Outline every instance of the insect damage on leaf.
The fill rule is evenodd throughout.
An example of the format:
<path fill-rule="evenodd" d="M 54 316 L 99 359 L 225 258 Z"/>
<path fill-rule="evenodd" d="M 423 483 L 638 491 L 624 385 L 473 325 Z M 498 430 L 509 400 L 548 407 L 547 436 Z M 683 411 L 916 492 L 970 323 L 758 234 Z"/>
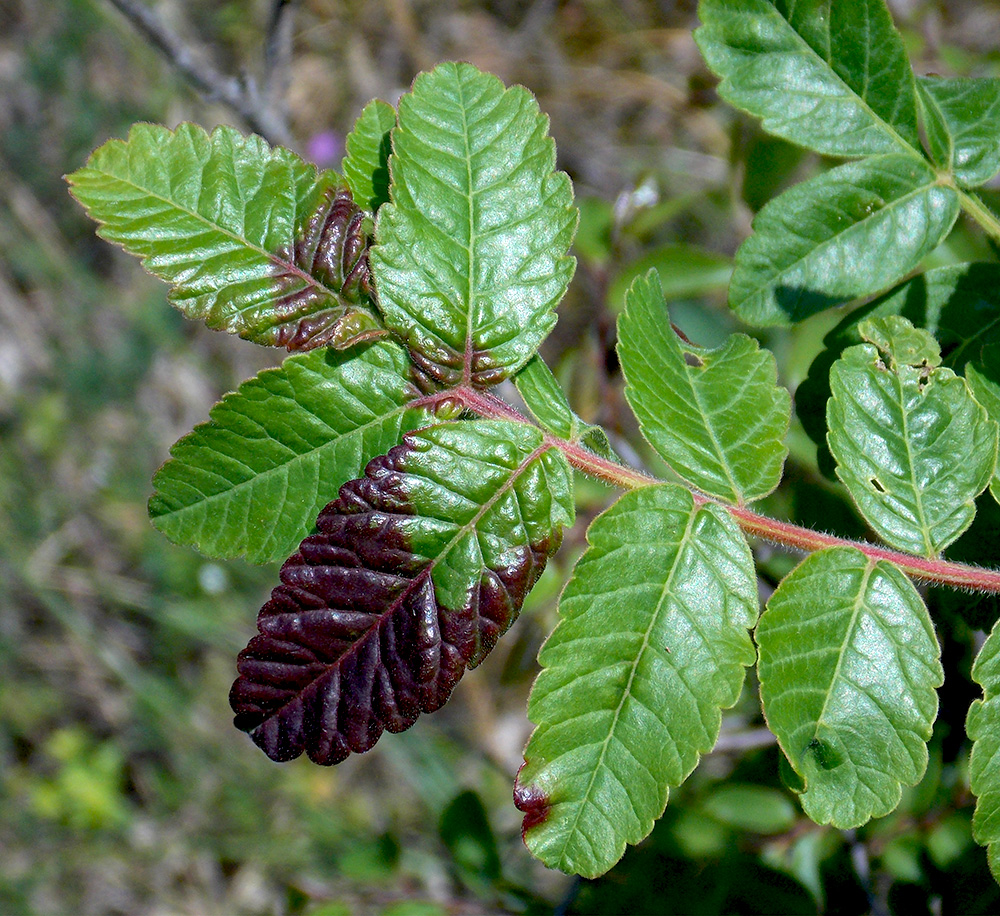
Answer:
<path fill-rule="evenodd" d="M 284 289 L 275 304 L 275 314 L 285 320 L 277 326 L 275 343 L 290 350 L 308 350 L 323 346 L 345 347 L 379 334 L 379 326 L 373 315 L 364 307 L 374 292 L 368 260 L 369 239 L 365 230 L 366 213 L 355 203 L 349 189 L 339 184 L 327 184 L 318 192 L 318 201 L 289 249 L 278 251 L 280 257 L 294 267 L 283 267 L 277 278 Z M 300 283 L 303 273 L 320 281 L 325 287 Z M 334 289 L 339 301 L 329 302 L 329 294 L 325 288 Z"/>
<path fill-rule="evenodd" d="M 537 450 L 524 455 L 499 489 L 462 526 L 420 517 L 413 504 L 413 490 L 428 486 L 428 478 L 415 474 L 411 460 L 427 442 L 407 436 L 403 444 L 369 463 L 365 477 L 345 484 L 317 520 L 318 533 L 305 539 L 280 572 L 281 581 L 258 615 L 258 633 L 240 654 L 230 698 L 237 728 L 247 731 L 272 760 L 287 761 L 305 752 L 314 762 L 330 765 L 371 748 L 385 729 L 397 733 L 410 727 L 421 713 L 440 709 L 464 672 L 480 663 L 518 615 L 524 599 L 560 542 L 560 528 L 550 528 L 548 537 L 512 541 L 502 549 L 502 561 L 491 566 L 472 526 L 488 525 L 492 506 L 507 520 L 517 476 L 532 477 L 540 462 Z M 445 606 L 456 598 L 432 576 L 438 563 L 447 567 L 443 579 L 465 566 L 456 609 Z M 413 533 L 422 526 L 432 540 Z M 479 551 L 478 562 L 469 556 Z"/>

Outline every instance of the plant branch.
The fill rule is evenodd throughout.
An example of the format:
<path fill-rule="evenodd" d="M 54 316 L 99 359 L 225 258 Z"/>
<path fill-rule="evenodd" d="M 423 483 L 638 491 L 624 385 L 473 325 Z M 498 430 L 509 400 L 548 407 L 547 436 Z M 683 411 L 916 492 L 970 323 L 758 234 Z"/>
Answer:
<path fill-rule="evenodd" d="M 697 491 L 692 491 L 696 504 L 715 503 L 728 511 L 746 534 L 765 539 L 785 548 L 805 552 L 810 552 L 830 547 L 845 546 L 856 548 L 871 559 L 891 562 L 911 577 L 938 584 L 980 592 L 1000 594 L 1000 570 L 993 570 L 940 559 L 929 559 L 868 543 L 838 537 L 758 514 L 746 508 L 720 503 Z M 663 482 L 641 472 L 596 455 L 578 443 L 545 433 L 547 443 L 560 449 L 574 468 L 622 489 L 634 489 Z M 483 417 L 529 423 L 521 413 L 490 393 L 464 386 L 423 399 L 430 405 L 449 398 L 458 400 L 468 409 Z"/>
<path fill-rule="evenodd" d="M 198 53 L 169 28 L 155 12 L 138 0 L 106 0 L 130 22 L 133 27 L 180 72 L 204 98 L 223 102 L 241 117 L 251 129 L 273 144 L 291 145 L 291 136 L 284 118 L 270 105 L 264 104 L 255 88 L 248 82 L 224 73 L 208 60 L 205 52 Z M 281 7 L 292 5 L 286 2 Z"/>

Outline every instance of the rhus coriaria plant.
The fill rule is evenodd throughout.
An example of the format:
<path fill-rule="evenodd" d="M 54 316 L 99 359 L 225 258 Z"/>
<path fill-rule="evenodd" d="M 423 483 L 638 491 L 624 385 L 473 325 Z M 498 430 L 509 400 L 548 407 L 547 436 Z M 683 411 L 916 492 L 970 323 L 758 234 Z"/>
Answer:
<path fill-rule="evenodd" d="M 224 398 L 156 473 L 149 514 L 162 533 L 209 556 L 285 562 L 230 692 L 236 721 L 271 758 L 334 764 L 441 707 L 465 671 L 478 665 L 511 625 L 574 515 L 573 468 L 627 491 L 589 525 L 587 545 L 559 599 L 559 622 L 543 647 L 528 714 L 535 725 L 514 790 L 528 848 L 551 867 L 596 877 L 651 831 L 669 796 L 717 741 L 722 711 L 738 700 L 748 667 L 756 663 L 764 714 L 789 764 L 786 776 L 814 821 L 851 829 L 890 812 L 924 773 L 943 672 L 936 633 L 915 579 L 970 592 L 1000 593 L 1000 573 L 947 560 L 943 554 L 972 523 L 981 492 L 1000 497 L 997 457 L 1000 410 L 1000 270 L 994 263 L 956 264 L 916 273 L 964 211 L 1000 240 L 1000 225 L 973 190 L 1000 171 L 1000 82 L 915 76 L 882 0 L 805 4 L 703 0 L 696 40 L 727 101 L 760 119 L 765 131 L 844 162 L 784 192 L 761 210 L 736 258 L 729 304 L 750 325 L 791 325 L 832 306 L 857 305 L 828 338 L 827 360 L 809 379 L 811 421 L 874 540 L 854 543 L 772 519 L 749 508 L 781 483 L 792 404 L 771 354 L 740 333 L 713 350 L 696 346 L 673 330 L 656 273 L 639 277 L 628 290 L 617 333 L 626 396 L 648 444 L 674 472 L 668 483 L 619 462 L 602 431 L 580 420 L 538 353 L 573 274 L 574 196 L 533 95 L 463 63 L 445 63 L 418 77 L 397 107 L 372 101 L 350 135 L 340 175 L 231 129 L 142 125 L 100 148 L 69 182 L 105 238 L 126 248 L 171 286 L 170 301 L 186 315 L 254 342 L 297 351 Z M 986 694 L 968 716 L 976 838 L 1000 861 L 1000 634 L 985 642 L 973 672 Z M 775 589 L 761 615 L 751 538 L 767 538 L 807 554 Z M 512 378 L 530 418 L 491 390 Z"/>

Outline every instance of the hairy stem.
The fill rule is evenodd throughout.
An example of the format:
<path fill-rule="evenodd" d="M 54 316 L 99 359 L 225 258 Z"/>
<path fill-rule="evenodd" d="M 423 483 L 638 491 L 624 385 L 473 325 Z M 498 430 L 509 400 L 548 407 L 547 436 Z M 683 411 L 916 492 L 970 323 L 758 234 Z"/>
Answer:
<path fill-rule="evenodd" d="M 928 559 L 869 543 L 841 538 L 758 514 L 746 508 L 717 503 L 728 511 L 747 534 L 765 539 L 785 548 L 806 552 L 837 546 L 853 546 L 871 559 L 889 561 L 911 577 L 938 584 L 981 592 L 1000 594 L 1000 570 L 994 570 L 938 559 Z M 662 482 L 655 478 L 636 470 L 598 456 L 578 443 L 546 433 L 546 443 L 560 449 L 574 468 L 622 489 L 633 489 Z M 527 419 L 510 405 L 488 392 L 463 386 L 425 398 L 429 406 L 438 401 L 454 399 L 481 417 L 527 423 Z M 710 497 L 692 490 L 696 504 L 715 502 Z"/>

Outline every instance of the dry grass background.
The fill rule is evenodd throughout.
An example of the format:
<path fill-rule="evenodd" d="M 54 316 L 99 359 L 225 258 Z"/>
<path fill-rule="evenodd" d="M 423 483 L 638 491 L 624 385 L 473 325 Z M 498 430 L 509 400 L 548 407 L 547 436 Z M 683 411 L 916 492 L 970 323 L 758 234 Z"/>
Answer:
<path fill-rule="evenodd" d="M 206 417 L 213 400 L 281 355 L 184 322 L 165 305 L 165 288 L 99 240 L 61 181 L 98 145 L 138 120 L 242 124 L 229 107 L 200 95 L 104 0 L 0 0 L 0 913 L 467 913 L 546 911 L 574 898 L 575 884 L 538 866 L 521 847 L 509 789 L 528 730 L 523 708 L 538 644 L 552 618 L 559 569 L 543 582 L 529 612 L 483 671 L 465 679 L 449 709 L 329 772 L 301 762 L 275 767 L 232 728 L 227 698 L 235 652 L 244 645 L 276 570 L 209 562 L 165 542 L 145 520 L 150 477 L 174 440 Z M 444 59 L 465 59 L 536 92 L 578 194 L 626 209 L 640 197 L 685 203 L 620 242 L 616 255 L 624 264 L 671 240 L 730 255 L 747 232 L 751 214 L 740 181 L 752 129 L 718 104 L 690 35 L 696 21 L 693 0 L 492 0 L 302 0 L 297 9 L 285 96 L 273 105 L 302 154 L 331 158 L 366 100 L 398 97 L 418 71 Z M 559 358 L 579 410 L 616 428 L 620 404 L 606 358 L 612 321 L 604 296 L 620 264 L 583 260 L 548 355 Z M 1000 11 L 993 2 L 893 3 L 916 59 L 937 72 L 994 73 L 1000 42 Z M 147 0 L 164 22 L 228 73 L 261 75 L 270 3 L 263 0 Z M 495 837 L 503 875 L 494 881 L 438 829 L 441 813 L 457 796 L 463 816 L 474 817 L 481 799 Z M 586 497 L 595 511 L 605 496 L 597 489 Z M 734 727 L 753 725 L 750 706 Z"/>

